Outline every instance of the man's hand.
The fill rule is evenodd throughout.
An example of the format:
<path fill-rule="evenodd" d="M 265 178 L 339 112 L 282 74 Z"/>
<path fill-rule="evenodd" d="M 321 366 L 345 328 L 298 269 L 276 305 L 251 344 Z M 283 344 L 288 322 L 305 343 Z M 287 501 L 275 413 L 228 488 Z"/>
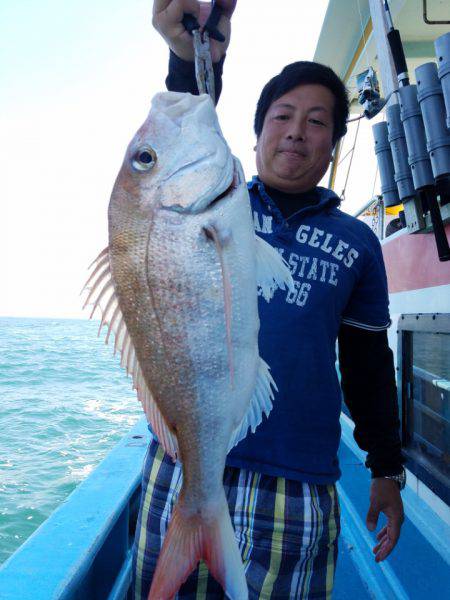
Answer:
<path fill-rule="evenodd" d="M 200 2 L 196 0 L 154 0 L 152 24 L 165 40 L 173 52 L 180 58 L 187 61 L 194 61 L 194 53 L 192 36 L 187 32 L 182 23 L 184 13 L 194 15 L 202 27 L 210 14 L 212 4 L 208 2 Z M 217 28 L 225 37 L 224 43 L 210 38 L 211 57 L 213 62 L 218 62 L 225 53 L 230 41 L 231 26 L 230 20 L 238 0 L 217 0 L 217 4 L 223 11 Z"/>
<path fill-rule="evenodd" d="M 376 563 L 382 561 L 391 553 L 399 538 L 401 526 L 404 520 L 404 514 L 403 505 L 398 484 L 395 481 L 383 478 L 374 478 L 371 483 L 370 496 L 370 504 L 366 519 L 367 528 L 371 531 L 375 530 L 380 512 L 383 512 L 387 518 L 387 524 L 377 535 L 378 544 L 373 549 Z"/>

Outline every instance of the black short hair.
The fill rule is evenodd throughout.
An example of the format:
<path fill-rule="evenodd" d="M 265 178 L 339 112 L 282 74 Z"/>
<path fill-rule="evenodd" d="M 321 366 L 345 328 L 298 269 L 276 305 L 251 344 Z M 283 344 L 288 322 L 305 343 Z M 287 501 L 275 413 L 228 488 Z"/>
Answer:
<path fill-rule="evenodd" d="M 342 81 L 331 68 L 316 62 L 306 61 L 298 61 L 285 66 L 281 72 L 270 80 L 264 87 L 257 104 L 254 122 L 254 130 L 258 138 L 261 134 L 266 113 L 273 102 L 296 87 L 303 84 L 319 84 L 329 89 L 335 97 L 333 137 L 333 145 L 347 132 L 346 124 L 349 114 L 349 101 L 346 87 Z"/>

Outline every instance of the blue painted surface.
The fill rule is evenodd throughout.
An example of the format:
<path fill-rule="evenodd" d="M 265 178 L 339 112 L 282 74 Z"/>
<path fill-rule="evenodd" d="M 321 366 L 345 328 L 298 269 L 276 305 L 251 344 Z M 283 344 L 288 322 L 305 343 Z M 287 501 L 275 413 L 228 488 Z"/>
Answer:
<path fill-rule="evenodd" d="M 335 576 L 335 581 L 333 595 L 333 600 L 368 600 L 372 598 L 366 583 L 363 578 L 359 570 L 355 564 L 352 556 L 354 549 L 352 545 L 341 535 L 339 541 L 339 553 L 337 566 Z"/>
<path fill-rule="evenodd" d="M 67 500 L 0 569 L 0 600 L 95 600 L 99 599 L 118 600 L 126 598 L 131 574 L 131 548 L 139 500 L 141 468 L 149 438 L 143 418 Z M 404 493 L 406 519 L 399 544 L 391 557 L 382 563 L 376 565 L 372 552 L 376 536 L 365 529 L 365 518 L 368 505 L 370 478 L 363 464 L 363 455 L 353 442 L 350 428 L 343 421 L 343 440 L 339 452 L 343 475 L 339 485 L 342 526 L 333 600 L 403 599 L 425 599 L 432 595 L 438 598 L 450 597 L 450 570 L 448 561 L 450 554 L 450 532 L 448 527 L 408 489 Z M 377 531 L 383 526 L 381 519 Z"/>
<path fill-rule="evenodd" d="M 361 459 L 362 454 L 353 441 L 349 427 L 343 422 L 343 441 L 340 447 L 339 453 L 343 475 L 339 484 L 340 490 L 340 501 L 343 518 L 342 536 L 353 541 L 353 557 L 375 598 L 391 599 L 406 598 L 422 600 L 431 596 L 438 598 L 450 598 L 450 528 L 419 498 L 407 487 L 402 493 L 405 511 L 405 521 L 402 527 L 400 540 L 390 557 L 382 563 L 376 564 L 373 557 L 372 548 L 376 543 L 376 534 L 385 524 L 384 514 L 380 516 L 376 532 L 370 533 L 365 526 L 365 521 L 369 500 L 370 477 Z M 421 520 L 421 527 L 417 526 Z"/>

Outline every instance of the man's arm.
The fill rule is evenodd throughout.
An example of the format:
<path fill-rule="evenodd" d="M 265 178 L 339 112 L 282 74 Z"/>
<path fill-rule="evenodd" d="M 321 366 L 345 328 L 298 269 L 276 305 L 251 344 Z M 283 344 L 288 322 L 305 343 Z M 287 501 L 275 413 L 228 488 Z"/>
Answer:
<path fill-rule="evenodd" d="M 201 26 L 205 24 L 212 6 L 211 2 L 199 2 L 195 0 L 155 0 L 153 7 L 153 25 L 165 40 L 170 48 L 169 69 L 166 85 L 169 91 L 187 92 L 198 94 L 195 72 L 193 42 L 193 38 L 186 30 L 182 22 L 183 16 L 187 13 L 195 16 Z M 216 104 L 222 88 L 222 73 L 226 50 L 230 42 L 231 28 L 230 20 L 238 0 L 216 0 L 216 4 L 222 9 L 222 15 L 217 27 L 226 39 L 223 43 L 210 38 L 210 46 L 215 80 Z"/>
<path fill-rule="evenodd" d="M 368 452 L 366 466 L 371 469 L 372 477 L 397 474 L 401 471 L 403 463 L 399 433 L 399 417 L 395 374 L 392 351 L 389 347 L 386 331 L 374 332 L 343 324 L 339 333 L 339 362 L 341 374 L 341 385 L 345 401 L 355 424 L 354 437 L 360 448 Z"/>
<path fill-rule="evenodd" d="M 341 385 L 345 401 L 355 424 L 354 437 L 359 446 L 368 453 L 365 465 L 371 469 L 372 479 L 369 511 L 367 515 L 367 526 L 371 531 L 375 529 L 380 512 L 385 512 L 389 522 L 379 533 L 377 537 L 379 543 L 374 548 L 377 562 L 386 559 L 399 539 L 401 525 L 404 519 L 403 508 L 398 485 L 395 481 L 382 478 L 386 475 L 395 475 L 401 472 L 404 461 L 399 433 L 399 418 L 394 365 L 392 352 L 389 348 L 386 331 L 376 332 L 368 331 L 347 325 L 342 325 L 339 334 L 339 362 L 341 374 Z"/>
<path fill-rule="evenodd" d="M 195 63 L 182 60 L 170 49 L 169 66 L 169 71 L 166 80 L 166 86 L 169 91 L 182 92 L 188 92 L 194 95 L 198 95 L 197 82 L 195 72 Z M 222 88 L 222 75 L 225 56 L 223 56 L 218 63 L 213 63 L 213 67 L 215 84 L 215 101 L 217 105 Z"/>

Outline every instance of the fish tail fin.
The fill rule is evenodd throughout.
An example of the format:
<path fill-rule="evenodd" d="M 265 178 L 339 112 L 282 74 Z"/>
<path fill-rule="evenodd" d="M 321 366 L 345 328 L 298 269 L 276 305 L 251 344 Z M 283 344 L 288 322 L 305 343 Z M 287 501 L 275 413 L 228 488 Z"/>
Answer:
<path fill-rule="evenodd" d="M 158 561 L 149 594 L 148 600 L 170 600 L 178 591 L 180 587 L 196 567 L 199 561 L 203 559 L 213 577 L 221 584 L 230 600 L 248 600 L 248 592 L 242 560 L 235 538 L 232 524 L 228 511 L 228 507 L 224 501 L 225 506 L 215 513 L 213 517 L 205 519 L 197 515 L 185 516 L 179 506 L 175 507 Z"/>

